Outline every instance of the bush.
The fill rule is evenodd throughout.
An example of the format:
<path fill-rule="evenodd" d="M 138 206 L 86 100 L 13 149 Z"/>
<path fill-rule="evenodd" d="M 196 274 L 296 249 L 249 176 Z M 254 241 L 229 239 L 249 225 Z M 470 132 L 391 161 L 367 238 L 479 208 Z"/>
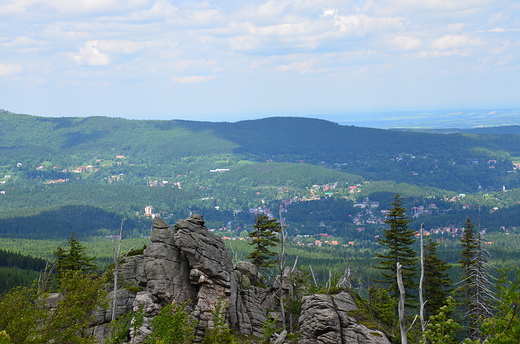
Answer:
<path fill-rule="evenodd" d="M 228 307 L 223 307 L 222 302 L 219 301 L 216 308 L 212 313 L 213 317 L 214 327 L 210 329 L 207 329 L 204 337 L 201 344 L 237 344 L 239 343 L 236 337 L 232 334 L 231 330 L 225 320 L 226 309 L 224 309 Z"/>
<path fill-rule="evenodd" d="M 161 310 L 160 315 L 156 316 L 152 319 L 152 332 L 149 338 L 148 344 L 192 344 L 195 338 L 195 330 L 198 325 L 196 321 L 192 320 L 186 309 L 186 302 L 181 305 L 175 303 L 166 306 Z"/>

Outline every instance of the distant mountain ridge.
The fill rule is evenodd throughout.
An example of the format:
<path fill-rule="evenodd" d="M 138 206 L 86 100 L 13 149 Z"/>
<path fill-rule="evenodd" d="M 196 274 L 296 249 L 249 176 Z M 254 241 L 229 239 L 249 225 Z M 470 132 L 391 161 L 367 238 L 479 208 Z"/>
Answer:
<path fill-rule="evenodd" d="M 506 126 L 485 127 L 469 129 L 458 129 L 454 128 L 444 129 L 411 129 L 403 128 L 404 129 L 397 128 L 393 130 L 409 131 L 413 132 L 436 133 L 442 134 L 457 133 L 468 133 L 472 134 L 493 135 L 520 135 L 520 125 L 504 125 Z"/>
<path fill-rule="evenodd" d="M 316 164 L 377 180 L 388 180 L 453 189 L 475 190 L 479 188 L 497 188 L 503 185 L 514 186 L 519 185 L 518 178 L 507 173 L 513 170 L 513 163 L 520 154 L 520 137 L 513 135 L 491 135 L 487 133 L 508 133 L 517 131 L 519 126 L 471 129 L 449 134 L 399 131 L 340 125 L 326 120 L 294 117 L 275 117 L 231 123 L 223 122 L 203 122 L 180 120 L 163 121 L 153 120 L 130 120 L 102 117 L 72 118 L 50 118 L 2 113 L 0 117 L 0 166 L 22 165 L 17 169 L 28 178 L 55 178 L 58 174 L 44 162 L 57 166 L 69 166 L 85 164 L 96 165 L 96 160 L 113 159 L 117 156 L 130 157 L 136 163 L 150 166 L 173 164 L 188 157 L 230 154 L 251 161 L 263 162 L 267 161 Z M 494 161 L 493 171 L 483 162 Z M 467 133 L 482 133 L 478 135 L 467 135 Z"/>
<path fill-rule="evenodd" d="M 358 126 L 365 126 L 377 128 L 382 128 L 435 129 L 449 129 L 453 128 L 462 129 L 471 129 L 481 127 L 495 127 L 515 125 L 520 124 L 520 109 L 510 108 L 512 109 L 451 109 L 427 111 L 404 111 L 382 112 L 353 114 L 333 115 L 328 116 L 339 123 L 346 124 L 354 124 Z"/>

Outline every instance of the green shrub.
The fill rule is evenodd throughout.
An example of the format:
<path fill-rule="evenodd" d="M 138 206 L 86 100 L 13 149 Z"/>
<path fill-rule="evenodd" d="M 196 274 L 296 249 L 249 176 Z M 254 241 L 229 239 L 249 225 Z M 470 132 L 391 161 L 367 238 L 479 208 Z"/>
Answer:
<path fill-rule="evenodd" d="M 271 338 L 273 334 L 277 332 L 277 328 L 276 325 L 278 321 L 278 317 L 277 317 L 273 319 L 269 319 L 263 324 L 262 339 L 262 344 L 269 344 L 270 342 L 270 338 Z"/>
<path fill-rule="evenodd" d="M 122 288 L 125 289 L 135 294 L 137 294 L 139 292 L 143 291 L 143 288 L 139 286 L 135 286 L 127 285 Z"/>
<path fill-rule="evenodd" d="M 195 338 L 195 330 L 197 326 L 197 321 L 192 320 L 186 309 L 187 302 L 180 305 L 174 303 L 166 306 L 161 310 L 160 315 L 154 317 L 151 322 L 152 328 L 152 332 L 149 337 L 148 344 L 192 344 Z"/>
<path fill-rule="evenodd" d="M 228 307 L 224 307 L 221 301 L 219 301 L 214 311 L 212 312 L 214 325 L 212 329 L 207 329 L 204 337 L 201 344 L 237 344 L 239 343 L 236 337 L 234 336 L 225 320 L 226 308 Z"/>
<path fill-rule="evenodd" d="M 136 314 L 136 313 L 132 311 L 121 316 L 117 319 L 110 322 L 109 326 L 111 330 L 109 337 L 105 340 L 104 344 L 121 344 L 128 341 L 129 337 L 129 333 L 130 327 L 132 323 L 132 320 Z"/>

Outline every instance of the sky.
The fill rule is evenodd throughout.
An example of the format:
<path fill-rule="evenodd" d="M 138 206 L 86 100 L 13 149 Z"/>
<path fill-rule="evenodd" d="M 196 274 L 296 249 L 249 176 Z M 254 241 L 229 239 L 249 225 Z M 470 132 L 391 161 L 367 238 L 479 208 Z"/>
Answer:
<path fill-rule="evenodd" d="M 520 2 L 516 0 L 288 0 L 270 1 L 240 0 L 179 1 L 157 0 L 0 0 L 0 109 L 33 115 L 59 117 L 107 116 L 134 119 L 184 119 L 218 121 L 232 121 L 273 116 L 297 116 L 348 120 L 349 116 L 392 111 L 459 109 L 497 109 L 520 108 Z"/>

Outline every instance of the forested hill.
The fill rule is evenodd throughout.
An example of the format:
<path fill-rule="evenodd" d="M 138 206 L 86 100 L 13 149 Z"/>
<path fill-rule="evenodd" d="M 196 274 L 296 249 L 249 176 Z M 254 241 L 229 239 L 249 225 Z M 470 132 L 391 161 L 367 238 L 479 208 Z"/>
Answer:
<path fill-rule="evenodd" d="M 101 117 L 75 118 L 48 118 L 2 112 L 0 116 L 0 166 L 15 166 L 29 178 L 57 179 L 66 176 L 43 164 L 46 160 L 56 166 L 79 166 L 85 164 L 96 165 L 90 159 L 114 159 L 115 155 L 133 159 L 133 164 L 145 164 L 149 166 L 172 163 L 184 158 L 197 156 L 234 155 L 246 160 L 318 164 L 361 176 L 373 180 L 392 180 L 468 192 L 483 189 L 495 189 L 504 186 L 515 187 L 520 184 L 509 173 L 520 154 L 520 135 L 437 134 L 396 131 L 340 125 L 324 120 L 288 117 L 277 117 L 228 123 L 220 123 L 177 120 L 166 121 L 152 120 L 130 120 Z"/>
<path fill-rule="evenodd" d="M 403 153 L 422 155 L 437 156 L 450 159 L 462 154 L 468 158 L 482 156 L 478 149 L 486 149 L 490 151 L 507 151 L 513 155 L 520 155 L 520 147 L 516 146 L 520 141 L 520 137 L 505 137 L 501 135 L 488 135 L 482 136 L 454 134 L 450 135 L 417 133 L 340 125 L 326 120 L 290 117 L 272 117 L 263 119 L 243 121 L 234 123 L 222 123 L 174 121 L 179 125 L 195 131 L 200 130 L 214 130 L 215 135 L 239 145 L 234 152 L 254 154 L 267 157 L 277 157 L 281 160 L 288 158 L 296 159 L 300 157 L 313 161 L 342 162 L 352 158 L 361 159 L 373 156 L 391 157 Z"/>

